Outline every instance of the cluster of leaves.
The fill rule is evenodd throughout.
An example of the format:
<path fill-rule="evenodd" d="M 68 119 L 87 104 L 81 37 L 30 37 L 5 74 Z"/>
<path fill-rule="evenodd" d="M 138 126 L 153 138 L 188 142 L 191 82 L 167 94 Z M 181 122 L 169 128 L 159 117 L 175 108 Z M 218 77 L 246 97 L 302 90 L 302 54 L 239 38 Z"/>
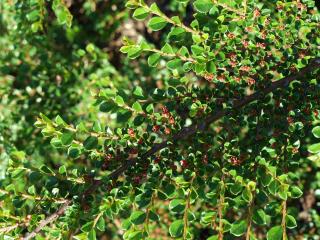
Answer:
<path fill-rule="evenodd" d="M 25 3 L 17 8 L 26 12 L 27 24 L 21 17 L 24 29 L 27 25 L 33 31 L 47 31 L 48 36 L 57 36 L 57 31 L 50 30 L 65 25 L 67 34 L 62 41 L 65 45 L 60 53 L 50 54 L 52 42 L 42 42 L 43 36 L 37 35 L 29 39 L 31 44 L 20 43 L 30 51 L 20 53 L 26 62 L 30 61 L 30 74 L 26 74 L 14 55 L 7 58 L 11 61 L 5 68 L 8 76 L 30 76 L 31 83 L 18 81 L 27 101 L 39 100 L 49 102 L 41 107 L 37 104 L 30 104 L 23 116 L 38 116 L 34 125 L 60 154 L 64 160 L 35 163 L 36 157 L 13 148 L 8 151 L 9 161 L 5 179 L 1 182 L 0 199 L 4 208 L 1 232 L 7 240 L 25 234 L 26 238 L 42 234 L 49 238 L 97 239 L 109 233 L 115 239 L 164 239 L 168 238 L 189 239 L 293 239 L 297 236 L 318 238 L 320 220 L 315 206 L 319 199 L 319 175 L 320 143 L 319 112 L 320 108 L 319 59 L 319 13 L 312 0 L 279 1 L 175 0 L 170 3 L 171 11 L 167 14 L 156 1 L 130 0 L 125 4 L 136 21 L 142 21 L 148 33 L 134 39 L 124 38 L 120 51 L 127 55 L 118 71 L 106 60 L 108 56 L 96 45 L 81 42 L 77 37 L 81 36 L 76 16 L 71 27 L 72 15 L 63 1 L 52 1 L 51 7 L 57 19 L 57 26 L 46 26 L 50 13 L 46 1 L 30 1 L 30 6 Z M 53 86 L 45 87 L 51 80 L 67 79 L 62 87 Z M 10 139 L 8 125 L 2 124 L 4 140 Z M 89 0 L 83 9 L 95 9 L 96 5 Z M 51 99 L 52 93 L 59 90 L 62 97 Z M 50 57 L 57 59 L 45 64 L 41 60 Z M 315 196 L 311 206 L 308 199 L 310 195 Z M 98 34 L 103 30 L 93 24 Z M 275 85 L 285 77 L 285 84 Z M 161 32 L 161 40 L 156 36 L 154 32 Z M 91 95 L 83 89 L 92 88 Z M 123 1 L 111 7 L 123 6 Z M 48 90 L 41 95 L 37 90 Z M 8 99 L 16 95 L 6 94 Z M 180 14 L 174 16 L 172 9 Z M 74 54 L 64 53 L 69 49 Z"/>

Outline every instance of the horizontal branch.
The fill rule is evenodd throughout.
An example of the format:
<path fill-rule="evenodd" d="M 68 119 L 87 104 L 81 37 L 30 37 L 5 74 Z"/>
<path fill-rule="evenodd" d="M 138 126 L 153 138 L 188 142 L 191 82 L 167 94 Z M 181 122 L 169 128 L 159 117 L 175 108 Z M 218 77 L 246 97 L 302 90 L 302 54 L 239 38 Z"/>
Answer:
<path fill-rule="evenodd" d="M 229 114 L 230 110 L 221 110 L 211 114 L 206 118 L 202 121 L 188 127 L 183 128 L 170 139 L 165 140 L 160 143 L 154 144 L 152 148 L 139 157 L 140 161 L 143 161 L 157 152 L 169 145 L 169 142 L 176 142 L 187 138 L 193 135 L 198 131 L 204 131 L 208 125 L 216 121 Z M 282 79 L 271 83 L 270 86 L 258 92 L 256 92 L 243 98 L 244 99 L 234 101 L 232 109 L 236 110 L 243 107 L 248 104 L 255 101 L 279 88 L 283 88 L 289 85 L 289 83 L 320 67 L 320 57 L 315 59 L 311 60 L 309 64 L 298 72 Z M 127 160 L 124 164 L 114 171 L 107 177 L 110 179 L 115 179 L 118 177 L 130 167 L 134 165 L 137 162 L 138 158 L 134 159 Z M 95 184 L 95 188 L 103 183 L 100 181 Z M 91 190 L 94 191 L 94 189 Z"/>

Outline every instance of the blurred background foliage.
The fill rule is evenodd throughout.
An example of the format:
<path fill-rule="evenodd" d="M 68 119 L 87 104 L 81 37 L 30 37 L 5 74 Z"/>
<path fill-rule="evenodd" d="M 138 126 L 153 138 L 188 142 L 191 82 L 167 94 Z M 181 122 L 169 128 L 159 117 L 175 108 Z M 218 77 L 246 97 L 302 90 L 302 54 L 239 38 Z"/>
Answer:
<path fill-rule="evenodd" d="M 148 81 L 153 84 L 150 80 L 156 71 L 149 68 L 138 68 L 139 65 L 146 66 L 146 61 L 132 62 L 119 52 L 124 36 L 139 40 L 143 37 L 160 46 L 165 36 L 148 31 L 144 24 L 128 20 L 128 10 L 124 7 L 126 1 L 112 0 L 64 1 L 52 1 L 42 0 L 18 1 L 10 0 L 1 2 L 0 29 L 1 34 L 0 71 L 0 98 L 1 142 L 3 159 L 1 163 L 6 164 L 6 154 L 15 148 L 24 150 L 29 154 L 37 154 L 36 162 L 40 164 L 44 161 L 54 161 L 58 157 L 48 156 L 57 154 L 46 139 L 40 136 L 33 125 L 40 111 L 50 118 L 60 115 L 66 122 L 73 123 L 89 119 L 92 113 L 96 116 L 97 108 L 91 106 L 94 100 L 91 96 L 94 91 L 102 87 L 121 88 L 121 85 L 131 88 L 143 81 Z M 181 7 L 176 1 L 159 1 L 160 5 L 166 13 L 177 11 L 186 16 L 186 9 Z M 62 11 L 55 10 L 54 5 L 61 3 Z M 149 85 L 150 90 L 155 86 Z"/>

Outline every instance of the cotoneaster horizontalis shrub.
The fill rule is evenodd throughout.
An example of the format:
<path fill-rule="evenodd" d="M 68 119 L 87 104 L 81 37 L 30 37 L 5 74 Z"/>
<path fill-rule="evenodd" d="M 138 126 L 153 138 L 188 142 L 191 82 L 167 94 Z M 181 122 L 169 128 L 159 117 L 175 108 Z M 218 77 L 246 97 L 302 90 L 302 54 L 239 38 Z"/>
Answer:
<path fill-rule="evenodd" d="M 132 239 L 266 239 L 270 240 L 293 239 L 304 234 L 298 224 L 304 224 L 299 218 L 298 204 L 304 193 L 303 166 L 319 161 L 320 145 L 317 140 L 320 136 L 318 122 L 320 88 L 319 81 L 319 13 L 313 1 L 259 1 L 185 0 L 175 1 L 180 7 L 191 6 L 194 12 L 191 20 L 187 22 L 177 15 L 166 15 L 154 1 L 129 0 L 125 5 L 132 13 L 133 19 L 146 25 L 149 32 L 161 31 L 163 41 L 160 47 L 141 37 L 136 39 L 124 38 L 120 51 L 128 56 L 136 73 L 127 76 L 132 82 L 118 87 L 112 83 L 98 88 L 93 93 L 99 113 L 85 121 L 76 120 L 71 124 L 59 116 L 52 119 L 41 113 L 35 125 L 54 147 L 67 153 L 64 163 L 57 166 L 44 165 L 34 168 L 22 152 L 17 151 L 12 154 L 8 172 L 11 183 L 3 188 L 4 206 L 14 218 L 11 225 L 4 231 L 7 237 L 24 236 L 26 240 L 43 235 L 49 238 L 99 239 L 107 231 L 112 231 L 113 238 Z M 153 68 L 155 72 L 146 77 L 143 72 Z M 23 182 L 21 189 L 17 189 L 17 182 Z M 64 23 L 63 16 L 58 14 L 58 20 Z M 67 13 L 66 24 L 70 25 L 70 17 Z M 11 192 L 17 195 L 9 202 Z"/>

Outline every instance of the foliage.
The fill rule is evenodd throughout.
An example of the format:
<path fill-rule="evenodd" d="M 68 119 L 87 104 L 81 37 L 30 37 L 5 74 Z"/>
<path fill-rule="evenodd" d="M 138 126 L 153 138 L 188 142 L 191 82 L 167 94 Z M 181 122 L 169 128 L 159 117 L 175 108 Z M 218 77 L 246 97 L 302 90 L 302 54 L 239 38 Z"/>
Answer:
<path fill-rule="evenodd" d="M 4 13 L 0 25 L 5 34 L 0 39 L 3 49 L 0 53 L 1 72 L 0 129 L 0 159 L 6 174 L 0 182 L 0 239 L 30 238 L 91 239 L 172 239 L 297 239 L 297 237 L 313 239 L 320 237 L 320 219 L 318 213 L 320 182 L 319 168 L 320 164 L 319 70 L 320 62 L 319 12 L 313 1 L 201 0 L 144 1 L 140 0 L 118 1 L 92 1 L 32 0 L 0 5 Z M 120 33 L 124 35 L 122 46 L 118 45 Z"/>

